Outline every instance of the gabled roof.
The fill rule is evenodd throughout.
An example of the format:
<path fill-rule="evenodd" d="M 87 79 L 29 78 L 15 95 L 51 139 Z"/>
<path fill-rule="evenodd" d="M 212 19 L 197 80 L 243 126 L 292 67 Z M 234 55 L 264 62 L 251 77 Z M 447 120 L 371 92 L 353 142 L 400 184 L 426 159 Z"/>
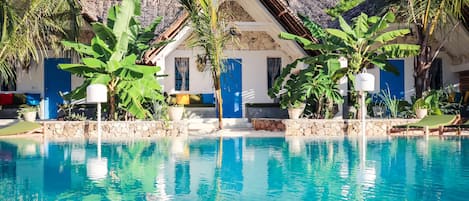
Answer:
<path fill-rule="evenodd" d="M 326 27 L 331 24 L 331 18 L 323 10 L 333 7 L 337 4 L 339 0 L 323 0 L 319 1 L 303 0 L 258 0 L 283 27 L 288 32 L 299 35 L 314 41 L 309 32 L 303 25 L 301 21 L 297 16 L 298 13 L 307 16 L 314 21 Z M 158 16 L 162 16 L 163 20 L 155 33 L 156 41 L 173 39 L 184 26 L 187 21 L 188 17 L 178 0 L 142 0 L 142 15 L 139 17 L 143 25 L 147 25 Z M 107 11 L 112 5 L 119 4 L 120 0 L 78 0 L 83 8 L 82 12 L 85 18 L 89 21 L 102 21 L 106 19 Z M 161 49 L 154 49 L 147 52 L 145 56 L 144 60 L 148 65 L 151 60 Z M 306 52 L 309 54 L 316 54 L 313 52 Z"/>
<path fill-rule="evenodd" d="M 312 37 L 308 30 L 304 26 L 300 19 L 297 17 L 296 12 L 290 8 L 286 2 L 282 0 L 259 0 L 276 20 L 280 23 L 287 32 L 307 38 L 313 41 L 318 41 Z M 187 13 L 183 14 L 184 15 L 179 16 L 177 20 L 163 32 L 158 37 L 157 41 L 164 40 L 169 40 L 174 38 L 177 34 L 184 26 L 188 19 Z M 150 50 L 145 54 L 144 61 L 145 63 L 149 64 L 154 56 L 156 56 L 163 47 L 158 48 Z M 307 4 L 312 5 L 316 5 L 318 4 L 307 3 L 311 1 L 303 0 L 305 1 L 296 1 L 295 5 L 299 8 L 305 8 L 304 5 Z M 326 15 L 322 9 L 316 9 L 316 12 L 303 13 L 304 15 L 309 14 L 308 16 L 313 15 L 315 18 L 318 15 Z M 317 54 L 317 52 L 309 51 L 305 51 L 311 55 Z M 327 20 L 322 20 L 323 23 L 327 22 Z"/>

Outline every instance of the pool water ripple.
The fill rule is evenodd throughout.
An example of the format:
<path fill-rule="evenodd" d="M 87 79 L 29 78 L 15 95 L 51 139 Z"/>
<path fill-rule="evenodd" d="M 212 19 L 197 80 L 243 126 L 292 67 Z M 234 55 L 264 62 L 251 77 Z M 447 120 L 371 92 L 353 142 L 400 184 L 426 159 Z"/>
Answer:
<path fill-rule="evenodd" d="M 258 200 L 467 200 L 469 189 L 469 139 L 464 137 L 450 138 L 402 138 L 369 140 L 365 149 L 356 139 L 329 139 L 265 138 L 235 138 L 163 139 L 156 141 L 144 141 L 103 143 L 101 156 L 97 154 L 97 145 L 93 143 L 53 142 L 40 144 L 29 141 L 13 140 L 0 140 L 0 200 Z"/>

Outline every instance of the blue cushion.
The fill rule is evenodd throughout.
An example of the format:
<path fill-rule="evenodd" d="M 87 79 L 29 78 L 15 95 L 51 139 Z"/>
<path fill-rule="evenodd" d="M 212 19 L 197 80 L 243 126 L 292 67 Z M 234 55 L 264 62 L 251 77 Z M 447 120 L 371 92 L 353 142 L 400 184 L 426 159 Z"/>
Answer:
<path fill-rule="evenodd" d="M 202 103 L 205 104 L 213 104 L 215 103 L 214 94 L 212 93 L 208 94 L 201 94 Z"/>
<path fill-rule="evenodd" d="M 27 93 L 25 94 L 26 96 L 26 104 L 32 106 L 36 106 L 40 104 L 40 99 L 41 101 L 40 94 L 34 93 Z"/>

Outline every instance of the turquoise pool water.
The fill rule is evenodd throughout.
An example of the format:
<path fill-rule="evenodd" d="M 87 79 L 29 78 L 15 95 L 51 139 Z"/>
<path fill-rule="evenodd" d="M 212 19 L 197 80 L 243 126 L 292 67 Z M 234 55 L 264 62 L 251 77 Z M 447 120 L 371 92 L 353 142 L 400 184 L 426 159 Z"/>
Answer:
<path fill-rule="evenodd" d="M 37 144 L 31 141 L 15 140 L 0 140 L 0 200 L 469 200 L 469 138 L 402 138 L 369 140 L 366 149 L 366 160 L 361 160 L 362 149 L 359 142 L 353 139 L 315 140 L 302 140 L 278 138 L 225 138 L 221 141 L 217 138 L 204 139 L 143 141 L 103 144 L 101 156 L 97 156 L 97 145 L 92 143 L 57 143 Z"/>

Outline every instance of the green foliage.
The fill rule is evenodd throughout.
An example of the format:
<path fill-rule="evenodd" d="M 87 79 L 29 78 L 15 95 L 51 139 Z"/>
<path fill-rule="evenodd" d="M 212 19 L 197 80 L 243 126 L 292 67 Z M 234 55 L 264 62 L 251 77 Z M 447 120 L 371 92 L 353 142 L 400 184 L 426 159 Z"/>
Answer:
<path fill-rule="evenodd" d="M 413 110 L 423 108 L 428 109 L 429 113 L 433 115 L 452 114 L 459 114 L 461 107 L 461 102 L 453 102 L 450 97 L 453 91 L 449 88 L 445 88 L 447 89 L 431 90 L 424 92 L 422 97 L 415 100 L 412 107 Z"/>
<path fill-rule="evenodd" d="M 47 50 L 55 50 L 57 54 L 61 49 L 59 45 L 60 40 L 65 39 L 74 40 L 78 37 L 81 20 L 79 4 L 77 0 L 2 0 L 0 3 L 0 81 L 8 83 L 10 81 L 15 79 L 15 67 L 29 69 L 31 66 L 31 61 L 39 61 L 42 55 L 45 55 Z"/>
<path fill-rule="evenodd" d="M 360 4 L 364 2 L 366 0 L 340 0 L 338 4 L 334 7 L 329 9 L 326 9 L 326 13 L 334 18 L 340 16 L 344 13 L 355 7 Z"/>
<path fill-rule="evenodd" d="M 279 37 L 289 40 L 294 40 L 303 45 L 305 49 L 319 51 L 322 56 L 337 60 L 340 56 L 348 59 L 348 67 L 334 70 L 331 78 L 336 81 L 345 76 L 350 80 L 352 92 L 354 88 L 355 74 L 359 73 L 362 69 L 370 67 L 373 65 L 381 69 L 398 74 L 399 72 L 386 60 L 393 58 L 402 58 L 412 56 L 418 54 L 420 47 L 417 45 L 393 43 L 394 40 L 411 32 L 409 29 L 403 29 L 386 31 L 390 23 L 394 23 L 395 17 L 392 13 L 387 13 L 381 17 L 374 16 L 370 17 L 363 13 L 354 19 L 354 23 L 350 26 L 340 15 L 339 18 L 340 29 L 324 29 L 310 20 L 304 17 L 302 19 L 305 25 L 319 42 L 319 44 L 302 37 L 286 33 L 281 33 Z M 355 93 L 351 94 L 352 105 L 357 105 L 353 101 L 358 100 Z M 316 60 L 315 56 L 304 60 Z"/>
<path fill-rule="evenodd" d="M 337 83 L 331 79 L 336 70 L 340 68 L 339 64 L 337 60 L 320 55 L 313 58 L 310 57 L 298 59 L 292 63 L 287 65 L 282 71 L 280 76 L 276 79 L 273 86 L 268 93 L 271 98 L 280 97 L 280 104 L 282 108 L 295 108 L 302 107 L 307 101 L 311 101 L 315 106 L 312 112 L 314 117 L 329 118 L 333 116 L 333 105 L 343 101 L 339 91 Z M 309 66 L 304 69 L 297 69 L 299 63 L 303 63 Z"/>
<path fill-rule="evenodd" d="M 396 98 L 397 97 L 391 95 L 389 87 L 388 86 L 386 90 L 381 90 L 381 93 L 378 94 L 378 98 L 379 97 L 389 113 L 390 117 L 395 118 L 397 118 L 399 113 L 399 106 L 400 100 Z"/>
<path fill-rule="evenodd" d="M 205 66 L 207 71 L 210 71 L 215 91 L 215 96 L 217 107 L 217 111 L 219 122 L 219 128 L 222 129 L 222 121 L 223 113 L 220 76 L 223 70 L 224 60 L 223 50 L 227 41 L 234 38 L 229 32 L 229 30 L 223 19 L 222 13 L 218 11 L 217 1 L 207 0 L 179 0 L 180 3 L 189 14 L 189 16 L 194 33 L 190 39 L 190 46 L 202 48 L 205 55 L 201 55 L 199 61 L 203 61 L 204 64 L 197 64 L 200 66 Z M 203 65 L 205 64 L 211 64 L 209 65 Z"/>
<path fill-rule="evenodd" d="M 110 119 L 117 119 L 115 112 L 115 107 L 125 110 L 140 119 L 148 118 L 152 118 L 152 114 L 144 107 L 144 103 L 156 100 L 162 101 L 164 98 L 161 92 L 161 87 L 156 79 L 156 73 L 160 71 L 160 67 L 139 65 L 137 63 L 137 55 L 141 55 L 148 46 L 149 39 L 148 34 L 152 33 L 160 19 L 159 17 L 149 28 L 141 28 L 139 21 L 134 17 L 139 13 L 140 7 L 139 1 L 129 0 L 124 0 L 121 6 L 117 6 L 110 9 L 109 16 L 109 20 L 107 26 L 99 22 L 91 24 L 96 35 L 92 40 L 90 45 L 79 43 L 64 41 L 62 45 L 72 48 L 82 55 L 82 63 L 76 64 L 60 64 L 59 68 L 85 78 L 84 83 L 71 92 L 69 96 L 73 99 L 80 99 L 85 97 L 86 87 L 90 84 L 98 83 L 107 85 L 109 93 L 109 107 Z"/>
<path fill-rule="evenodd" d="M 314 42 L 303 37 L 287 33 L 281 33 L 280 37 L 287 40 L 293 40 L 303 45 L 306 50 L 320 51 L 319 55 L 300 59 L 285 68 L 268 94 L 272 97 L 280 96 L 282 108 L 291 105 L 297 105 L 297 102 L 302 102 L 311 95 L 315 96 L 317 101 L 320 96 L 316 96 L 318 92 L 323 92 L 321 87 L 312 87 L 308 89 L 311 91 L 302 91 L 307 88 L 302 85 L 316 86 L 317 83 L 312 84 L 309 79 L 313 79 L 316 83 L 324 81 L 314 76 L 325 75 L 335 84 L 340 79 L 346 75 L 351 82 L 353 90 L 354 75 L 372 64 L 384 70 L 398 74 L 397 70 L 392 65 L 388 63 L 387 59 L 394 58 L 401 58 L 416 55 L 419 51 L 419 45 L 401 44 L 391 43 L 397 38 L 407 34 L 411 31 L 407 29 L 402 29 L 385 32 L 390 23 L 394 22 L 395 16 L 391 13 L 387 13 L 382 17 L 368 16 L 362 13 L 361 15 L 354 19 L 354 24 L 350 25 L 339 15 L 340 29 L 324 29 L 320 26 L 304 16 L 300 16 L 304 24 L 310 32 L 319 42 Z M 290 71 L 300 61 L 310 66 L 307 70 L 301 70 L 299 74 L 291 76 Z M 342 56 L 348 59 L 348 68 L 340 68 L 338 64 L 338 59 Z M 335 95 L 339 93 L 322 93 L 334 102 L 338 100 Z M 316 73 L 310 68 L 317 69 L 328 69 L 326 73 Z M 330 82 L 321 84 L 331 86 Z M 301 80 L 301 77 L 310 78 Z M 353 96 L 351 100 L 357 100 Z M 288 81 L 287 76 L 291 77 Z M 334 88 L 328 88 L 333 91 Z"/>

